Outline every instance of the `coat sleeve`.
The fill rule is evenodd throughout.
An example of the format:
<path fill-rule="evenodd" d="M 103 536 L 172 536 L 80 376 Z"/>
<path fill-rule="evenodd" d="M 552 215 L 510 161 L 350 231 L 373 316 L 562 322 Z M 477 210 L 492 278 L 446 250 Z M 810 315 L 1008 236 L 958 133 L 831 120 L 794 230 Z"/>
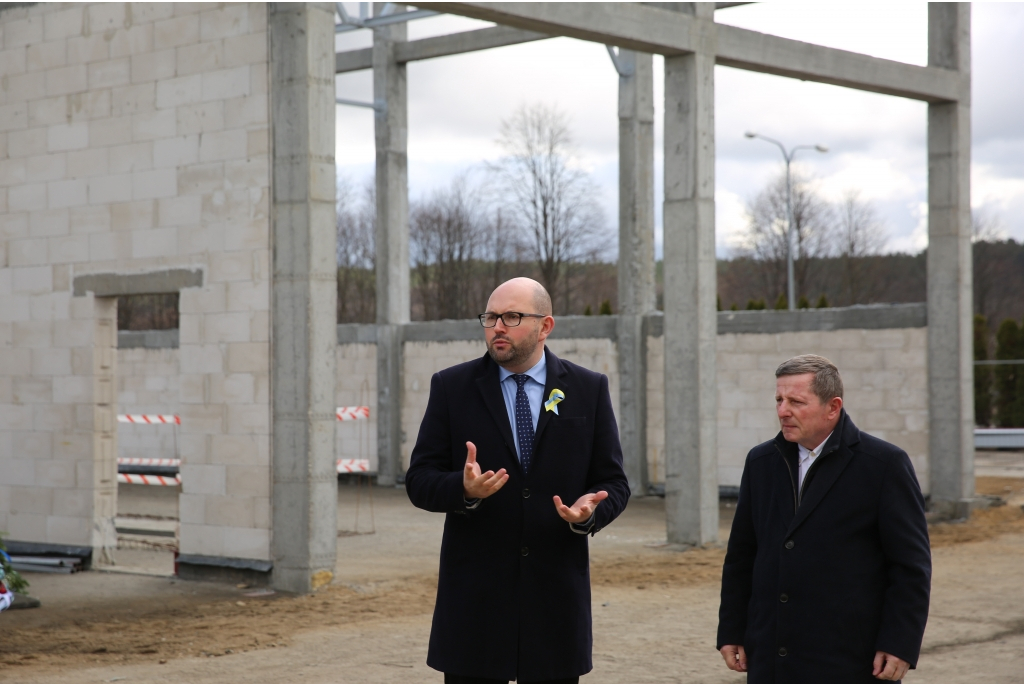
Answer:
<path fill-rule="evenodd" d="M 629 485 L 623 469 L 623 458 L 617 426 L 611 402 L 607 377 L 601 374 L 598 390 L 598 396 L 595 419 L 593 451 L 587 476 L 587 491 L 592 493 L 604 490 L 608 492 L 608 497 L 600 503 L 595 511 L 595 523 L 590 532 L 594 534 L 613 521 L 625 508 L 630 495 Z"/>
<path fill-rule="evenodd" d="M 875 648 L 908 661 L 913 669 L 918 660 L 929 609 L 931 570 L 930 546 L 923 497 L 911 463 L 905 452 L 900 451 L 885 472 L 879 504 L 879 534 L 887 565 L 888 585 L 884 594 L 883 616 Z"/>
<path fill-rule="evenodd" d="M 432 376 L 428 404 L 411 457 L 411 463 L 406 475 L 406 491 L 411 501 L 416 507 L 434 512 L 467 512 L 464 497 L 462 469 L 453 470 L 453 450 L 448 403 L 442 378 L 439 373 Z"/>
<path fill-rule="evenodd" d="M 753 572 L 757 549 L 757 542 L 752 513 L 750 474 L 751 460 L 749 454 L 742 476 L 737 506 L 731 529 L 723 570 L 716 650 L 726 645 L 743 645 L 748 621 L 748 607 L 752 593 Z"/>

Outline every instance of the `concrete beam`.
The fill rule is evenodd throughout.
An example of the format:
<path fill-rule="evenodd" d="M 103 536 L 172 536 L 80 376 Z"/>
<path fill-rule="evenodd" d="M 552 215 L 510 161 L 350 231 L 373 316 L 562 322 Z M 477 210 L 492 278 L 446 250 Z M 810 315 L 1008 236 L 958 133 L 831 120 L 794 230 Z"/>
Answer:
<path fill-rule="evenodd" d="M 718 25 L 716 64 L 931 102 L 948 102 L 970 97 L 963 78 L 956 72 L 934 65 L 922 67 L 778 37 L 729 26 Z M 626 3 L 468 3 L 438 2 L 421 5 L 433 9 L 551 35 L 559 35 L 614 45 L 627 49 L 669 56 L 697 51 L 702 39 L 698 25 L 689 15 L 656 7 Z"/>
<path fill-rule="evenodd" d="M 927 254 L 929 418 L 929 444 L 932 508 L 949 518 L 966 516 L 975 493 L 974 475 L 973 410 L 972 257 L 970 207 L 970 100 L 928 106 L 928 162 L 929 242 Z M 929 8 L 929 65 L 956 71 L 969 83 L 970 75 L 970 5 L 965 3 L 930 3 Z"/>
<path fill-rule="evenodd" d="M 705 51 L 665 58 L 664 181 L 664 379 L 667 537 L 670 543 L 700 545 L 718 540 L 717 411 L 716 358 L 717 341 L 715 227 L 714 38 L 713 6 L 707 3 L 683 3 L 703 38 Z"/>
<path fill-rule="evenodd" d="M 969 99 L 969 82 L 955 72 L 936 66 L 923 67 L 774 36 L 736 27 L 718 24 L 716 64 L 752 71 L 847 87 L 867 91 L 931 102 L 943 102 Z"/>
<path fill-rule="evenodd" d="M 619 232 L 618 297 L 619 308 L 618 355 L 620 378 L 619 428 L 626 473 L 633 496 L 647 495 L 648 478 L 647 471 L 646 397 L 647 393 L 647 338 L 643 316 L 655 309 L 654 262 L 654 135 L 653 58 L 651 54 L 620 49 L 617 60 L 620 69 L 619 88 Z"/>
<path fill-rule="evenodd" d="M 395 47 L 395 61 L 400 64 L 508 46 L 551 38 L 545 34 L 520 30 L 503 26 L 491 27 L 399 43 Z M 372 68 L 372 48 L 337 53 L 335 57 L 335 73 L 342 73 Z"/>
<path fill-rule="evenodd" d="M 308 592 L 331 581 L 336 562 L 336 478 L 334 460 L 335 404 L 334 400 L 336 325 L 335 139 L 333 53 L 333 6 L 329 3 L 269 3 L 268 10 L 272 155 L 271 415 L 272 425 L 272 546 L 274 587 L 294 592 Z"/>
<path fill-rule="evenodd" d="M 184 288 L 203 286 L 203 271 L 198 269 L 165 269 L 147 272 L 130 274 L 106 273 L 82 274 L 73 279 L 73 296 L 78 297 L 83 296 L 88 292 L 93 292 L 96 297 L 114 297 L 126 295 L 161 294 L 177 293 Z"/>
<path fill-rule="evenodd" d="M 402 325 L 410 320 L 409 225 L 407 165 L 407 103 L 406 66 L 395 59 L 398 46 L 406 41 L 408 25 L 401 23 L 375 28 L 373 52 L 374 102 L 383 101 L 386 106 L 375 113 L 376 169 L 376 299 L 378 395 L 377 406 L 378 482 L 384 485 L 394 485 L 401 467 Z"/>

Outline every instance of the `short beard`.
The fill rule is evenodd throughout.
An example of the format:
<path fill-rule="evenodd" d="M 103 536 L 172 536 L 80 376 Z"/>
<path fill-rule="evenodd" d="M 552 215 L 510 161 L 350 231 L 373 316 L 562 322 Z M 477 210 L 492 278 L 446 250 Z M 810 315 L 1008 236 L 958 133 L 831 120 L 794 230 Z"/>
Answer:
<path fill-rule="evenodd" d="M 539 330 L 535 330 L 531 336 L 524 340 L 521 347 L 513 343 L 511 339 L 507 338 L 501 338 L 510 345 L 508 351 L 503 354 L 497 353 L 491 345 L 497 338 L 486 344 L 489 356 L 499 365 L 505 368 L 512 367 L 516 367 L 527 361 L 534 353 L 539 341 Z"/>

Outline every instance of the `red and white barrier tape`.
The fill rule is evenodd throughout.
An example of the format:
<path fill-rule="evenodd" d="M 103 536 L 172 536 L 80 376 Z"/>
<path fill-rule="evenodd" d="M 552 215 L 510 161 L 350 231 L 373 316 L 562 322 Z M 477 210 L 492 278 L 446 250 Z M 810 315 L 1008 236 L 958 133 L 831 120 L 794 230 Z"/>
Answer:
<path fill-rule="evenodd" d="M 119 423 L 145 424 L 151 424 L 155 425 L 164 424 L 176 424 L 180 425 L 181 421 L 179 416 L 173 415 L 151 414 L 152 415 L 140 414 L 136 415 L 130 414 L 120 414 L 116 417 Z"/>
<path fill-rule="evenodd" d="M 149 466 L 180 466 L 181 459 L 163 458 L 117 458 L 118 465 Z"/>
<path fill-rule="evenodd" d="M 166 486 L 178 486 L 181 482 L 180 474 L 174 477 L 166 476 L 147 475 L 118 473 L 118 483 Z"/>
<path fill-rule="evenodd" d="M 338 407 L 336 410 L 336 416 L 338 421 L 347 421 L 365 419 L 369 418 L 370 410 L 368 406 L 349 406 L 345 407 Z"/>
<path fill-rule="evenodd" d="M 368 459 L 338 459 L 336 465 L 337 473 L 361 473 L 369 471 L 370 464 Z"/>

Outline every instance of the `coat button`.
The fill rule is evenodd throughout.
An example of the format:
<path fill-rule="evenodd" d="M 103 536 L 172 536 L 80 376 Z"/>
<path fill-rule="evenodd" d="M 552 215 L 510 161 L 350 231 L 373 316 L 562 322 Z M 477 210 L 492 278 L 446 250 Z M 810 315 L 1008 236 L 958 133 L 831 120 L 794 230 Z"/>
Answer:
<path fill-rule="evenodd" d="M 788 652 L 788 651 L 785 647 L 781 647 L 778 651 L 779 656 L 783 657 L 787 656 Z"/>
<path fill-rule="evenodd" d="M 530 491 L 527 487 L 526 489 L 523 489 L 522 494 L 523 498 L 529 498 L 530 496 Z"/>
<path fill-rule="evenodd" d="M 790 550 L 794 548 L 795 544 L 793 540 L 787 540 L 784 545 L 785 549 Z"/>
<path fill-rule="evenodd" d="M 521 549 L 521 553 L 524 557 L 528 555 L 529 554 L 529 550 L 527 546 L 523 546 Z"/>
<path fill-rule="evenodd" d="M 788 602 L 789 596 L 788 598 L 788 594 L 783 593 L 780 597 L 780 602 L 784 603 Z"/>

